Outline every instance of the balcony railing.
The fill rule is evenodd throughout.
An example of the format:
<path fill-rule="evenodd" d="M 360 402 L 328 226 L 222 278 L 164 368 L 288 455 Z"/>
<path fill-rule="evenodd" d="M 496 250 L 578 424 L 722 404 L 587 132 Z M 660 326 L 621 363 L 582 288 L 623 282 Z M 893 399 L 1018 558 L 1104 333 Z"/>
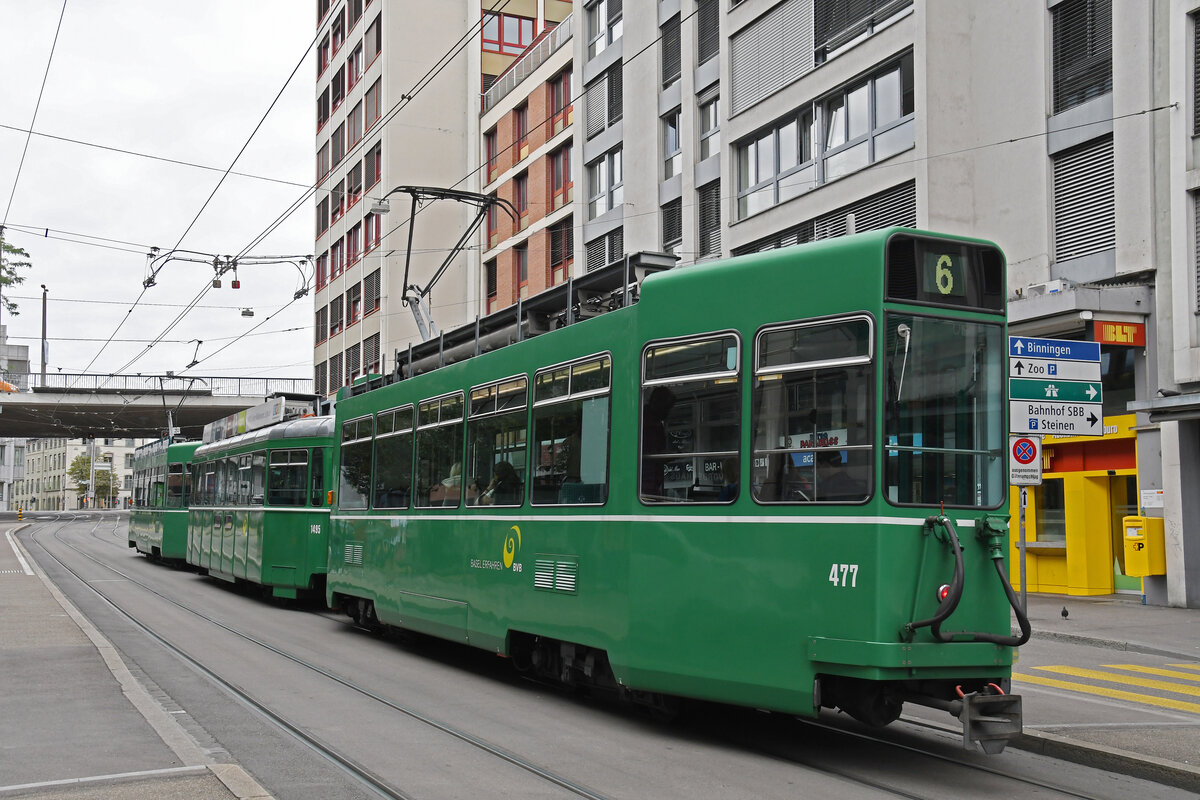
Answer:
<path fill-rule="evenodd" d="M 571 39 L 572 16 L 568 16 L 550 30 L 546 31 L 515 61 L 498 78 L 483 96 L 482 112 L 486 113 L 530 75 L 552 55 Z"/>
<path fill-rule="evenodd" d="M 5 380 L 23 390 L 46 392 L 160 393 L 191 394 L 224 397 L 262 397 L 278 393 L 303 395 L 313 393 L 313 378 L 208 377 L 142 374 L 136 375 L 49 373 L 43 379 L 39 372 L 7 374 Z"/>

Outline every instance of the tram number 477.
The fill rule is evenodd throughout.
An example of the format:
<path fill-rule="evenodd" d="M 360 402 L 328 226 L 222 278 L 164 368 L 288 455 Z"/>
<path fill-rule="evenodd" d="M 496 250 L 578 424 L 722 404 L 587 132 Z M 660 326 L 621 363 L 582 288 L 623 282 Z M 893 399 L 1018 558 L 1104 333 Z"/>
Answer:
<path fill-rule="evenodd" d="M 841 564 L 835 563 L 830 566 L 829 580 L 835 587 L 844 588 L 856 588 L 859 565 L 855 564 Z"/>

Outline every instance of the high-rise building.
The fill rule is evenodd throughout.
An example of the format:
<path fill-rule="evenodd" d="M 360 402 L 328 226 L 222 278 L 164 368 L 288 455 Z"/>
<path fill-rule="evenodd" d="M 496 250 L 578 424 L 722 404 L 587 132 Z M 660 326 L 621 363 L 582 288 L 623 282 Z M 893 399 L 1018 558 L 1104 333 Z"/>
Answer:
<path fill-rule="evenodd" d="M 29 349 L 27 345 L 15 345 L 8 343 L 8 333 L 7 326 L 0 326 L 0 391 L 0 398 L 5 392 L 29 390 Z M 0 438 L 0 510 L 9 510 L 15 508 L 14 497 L 15 483 L 24 477 L 24 439 Z"/>

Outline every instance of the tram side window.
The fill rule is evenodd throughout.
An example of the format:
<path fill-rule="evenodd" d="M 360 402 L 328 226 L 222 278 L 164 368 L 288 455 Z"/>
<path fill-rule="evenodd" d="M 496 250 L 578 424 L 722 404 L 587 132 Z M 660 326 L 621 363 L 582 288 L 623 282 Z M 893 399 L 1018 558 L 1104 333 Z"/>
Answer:
<path fill-rule="evenodd" d="M 461 392 L 451 396 L 428 400 L 419 404 L 417 411 L 417 430 L 415 444 L 417 489 L 414 505 L 418 507 L 458 507 L 463 490 L 462 471 L 463 432 L 463 395 Z"/>
<path fill-rule="evenodd" d="M 308 452 L 302 448 L 292 450 L 274 450 L 270 452 L 270 464 L 268 474 L 268 494 L 267 501 L 269 506 L 304 506 L 306 502 L 306 483 L 308 476 Z"/>
<path fill-rule="evenodd" d="M 220 501 L 222 505 L 234 505 L 237 501 L 238 462 L 236 458 L 230 457 L 221 460 L 222 480 L 220 490 L 221 494 Z"/>
<path fill-rule="evenodd" d="M 265 467 L 266 469 L 266 453 L 261 451 L 252 454 L 251 484 L 250 491 L 250 505 L 263 505 L 264 501 Z"/>
<path fill-rule="evenodd" d="M 753 432 L 751 484 L 753 498 L 759 503 L 863 502 L 872 494 L 873 481 L 872 321 L 865 316 L 772 328 L 762 331 L 757 338 L 751 417 Z"/>
<path fill-rule="evenodd" d="M 526 478 L 526 444 L 528 380 L 525 376 L 472 390 L 467 437 L 468 486 L 476 490 L 467 492 L 468 505 L 520 506 L 523 501 Z"/>
<path fill-rule="evenodd" d="M 374 450 L 374 471 L 375 483 L 373 507 L 379 509 L 400 509 L 409 507 L 412 480 L 413 440 L 413 406 L 378 413 L 376 423 L 376 436 Z"/>
<path fill-rule="evenodd" d="M 606 355 L 569 365 L 544 370 L 535 376 L 532 457 L 533 468 L 531 502 L 535 505 L 605 504 L 608 493 L 608 480 L 611 359 Z"/>
<path fill-rule="evenodd" d="M 314 507 L 322 507 L 326 505 L 327 493 L 325 486 L 325 479 L 324 448 L 312 448 L 310 479 L 310 504 Z"/>
<path fill-rule="evenodd" d="M 739 341 L 733 333 L 696 339 L 654 343 L 643 351 L 643 373 L 639 497 L 645 503 L 685 503 L 732 502 L 738 495 L 740 426 Z"/>
<path fill-rule="evenodd" d="M 236 501 L 238 505 L 244 506 L 249 505 L 250 501 L 252 478 L 252 459 L 248 453 L 237 458 L 237 496 Z"/>
<path fill-rule="evenodd" d="M 161 466 L 155 468 L 153 474 L 152 497 L 153 508 L 163 508 L 165 504 L 166 483 L 165 478 L 165 467 Z"/>
<path fill-rule="evenodd" d="M 216 506 L 218 501 L 217 496 L 218 462 L 213 461 L 204 464 L 204 501 L 206 506 Z"/>
<path fill-rule="evenodd" d="M 181 476 L 183 484 L 182 490 L 181 505 L 184 508 L 188 508 L 193 501 L 193 475 L 189 465 L 179 465 L 182 472 Z"/>
<path fill-rule="evenodd" d="M 166 508 L 180 508 L 184 506 L 184 464 L 168 464 L 166 491 Z"/>
<path fill-rule="evenodd" d="M 343 423 L 342 428 L 341 462 L 338 495 L 338 505 L 340 509 L 364 509 L 368 507 L 372 483 L 371 468 L 373 428 L 373 417 L 365 417 Z"/>

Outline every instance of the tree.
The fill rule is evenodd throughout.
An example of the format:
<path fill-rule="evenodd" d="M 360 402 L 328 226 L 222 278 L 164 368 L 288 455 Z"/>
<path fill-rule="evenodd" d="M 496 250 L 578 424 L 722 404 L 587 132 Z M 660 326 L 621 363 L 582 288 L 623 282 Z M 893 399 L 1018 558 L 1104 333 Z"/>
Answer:
<path fill-rule="evenodd" d="M 78 496 L 86 496 L 89 492 L 88 483 L 91 478 L 92 471 L 89 454 L 85 451 L 74 458 L 67 470 L 68 477 L 75 483 L 75 490 Z M 114 495 L 112 481 L 112 471 L 107 467 L 111 465 L 98 454 L 96 460 L 95 481 L 96 485 L 95 494 L 98 503 L 105 502 Z"/>
<path fill-rule="evenodd" d="M 11 245 L 4 240 L 0 231 L 0 290 L 6 290 L 10 287 L 23 283 L 26 277 L 17 270 L 30 268 L 29 254 L 21 248 Z M 19 314 L 18 304 L 8 296 L 8 291 L 3 291 L 3 308 L 11 317 Z"/>

